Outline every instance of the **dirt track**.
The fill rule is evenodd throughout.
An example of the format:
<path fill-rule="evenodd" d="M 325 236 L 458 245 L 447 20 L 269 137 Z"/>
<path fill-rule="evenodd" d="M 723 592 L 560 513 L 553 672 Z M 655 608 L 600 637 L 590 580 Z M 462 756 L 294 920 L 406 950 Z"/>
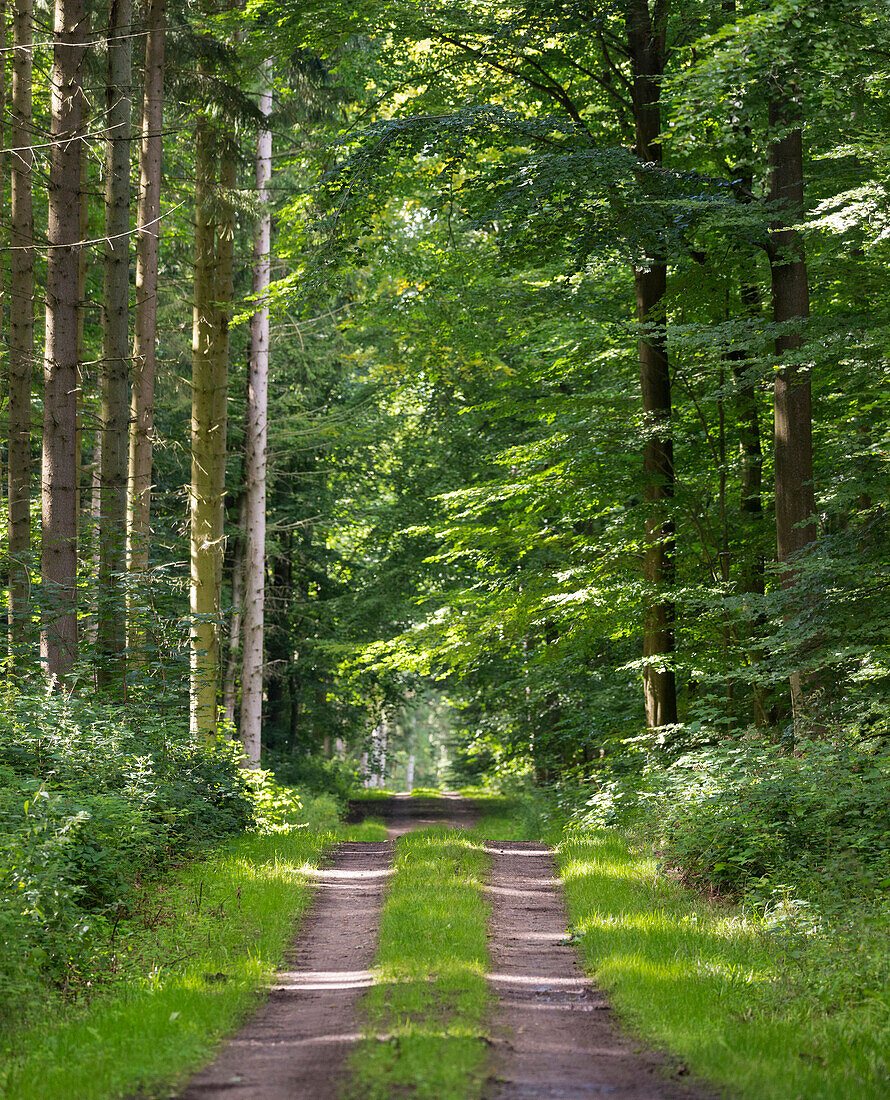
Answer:
<path fill-rule="evenodd" d="M 453 796 L 440 799 L 396 798 L 351 806 L 351 817 L 376 816 L 387 821 L 388 842 L 340 844 L 329 865 L 316 872 L 317 892 L 312 910 L 266 1000 L 252 1019 L 226 1044 L 216 1061 L 195 1077 L 181 1094 L 181 1100 L 229 1097 L 246 1100 L 337 1100 L 350 1052 L 363 1035 L 356 1011 L 362 990 L 373 983 L 372 964 L 387 881 L 392 872 L 395 837 L 436 823 L 452 828 L 472 826 L 477 812 L 471 801 Z M 487 889 L 492 909 L 490 932 L 492 971 L 489 978 L 497 1001 L 492 1023 L 493 1055 L 486 1100 L 518 1100 L 522 1098 L 587 1098 L 606 1094 L 624 1100 L 702 1100 L 711 1095 L 664 1076 L 661 1058 L 643 1053 L 618 1031 L 603 996 L 588 984 L 567 941 L 566 917 L 550 850 L 535 844 L 491 844 L 492 872 Z"/>

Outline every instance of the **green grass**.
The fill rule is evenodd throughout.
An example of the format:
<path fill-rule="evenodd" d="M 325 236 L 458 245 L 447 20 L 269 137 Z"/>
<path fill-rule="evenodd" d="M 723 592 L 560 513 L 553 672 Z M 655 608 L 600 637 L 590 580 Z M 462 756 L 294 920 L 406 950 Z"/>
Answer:
<path fill-rule="evenodd" d="M 882 1000 L 872 992 L 857 999 L 852 989 L 833 1006 L 817 995 L 818 976 L 807 972 L 807 962 L 816 962 L 806 941 L 775 940 L 762 923 L 694 896 L 655 869 L 655 861 L 630 847 L 616 832 L 588 830 L 568 834 L 559 848 L 559 864 L 566 886 L 570 921 L 585 963 L 627 1024 L 636 1032 L 689 1066 L 693 1073 L 753 1100 L 871 1100 L 890 1095 L 886 989 Z"/>
<path fill-rule="evenodd" d="M 365 1100 L 382 1100 L 403 1095 L 434 1100 L 471 1100 L 482 1093 L 486 1052 L 484 1033 L 489 1001 L 485 978 L 489 963 L 486 941 L 488 908 L 480 889 L 489 862 L 480 847 L 465 833 L 434 828 L 404 836 L 398 840 L 396 870 L 382 915 L 379 945 L 375 963 L 379 982 L 364 996 L 361 1007 L 367 1037 L 351 1060 L 352 1078 L 344 1095 Z"/>
<path fill-rule="evenodd" d="M 107 1100 L 140 1091 L 161 1097 L 209 1058 L 216 1043 L 258 1002 L 261 987 L 273 973 L 311 896 L 301 867 L 314 867 L 325 850 L 338 839 L 384 840 L 383 826 L 367 823 L 346 830 L 245 835 L 229 846 L 144 887 L 136 919 L 119 928 L 109 948 L 102 986 L 91 989 L 89 1002 L 72 1004 L 57 996 L 49 1002 L 44 1020 L 0 1037 L 0 1095 L 13 1100 Z"/>

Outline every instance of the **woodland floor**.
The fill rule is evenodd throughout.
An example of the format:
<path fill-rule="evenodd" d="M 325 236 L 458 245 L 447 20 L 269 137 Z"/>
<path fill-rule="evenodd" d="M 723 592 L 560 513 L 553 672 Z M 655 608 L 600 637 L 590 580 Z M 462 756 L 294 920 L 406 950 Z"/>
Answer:
<path fill-rule="evenodd" d="M 334 851 L 328 866 L 316 871 L 317 891 L 311 912 L 267 998 L 249 1022 L 225 1046 L 216 1061 L 192 1079 L 180 1096 L 184 1100 L 224 1097 L 236 1100 L 336 1100 L 343 1087 L 349 1055 L 364 1035 L 356 1007 L 363 990 L 375 982 L 372 964 L 388 877 L 392 874 L 395 838 L 407 832 L 435 824 L 451 828 L 472 827 L 478 814 L 471 800 L 450 796 L 436 799 L 399 797 L 354 805 L 354 812 L 385 820 L 389 839 L 382 843 L 343 843 Z M 715 1095 L 678 1079 L 683 1072 L 662 1055 L 647 1052 L 617 1027 L 604 996 L 589 984 L 568 940 L 565 908 L 550 849 L 530 843 L 499 843 L 488 846 L 493 868 L 486 887 L 492 911 L 489 938 L 492 966 L 489 982 L 496 1000 L 491 1022 L 491 1059 L 485 1099 L 612 1097 L 622 1100 L 709 1100 Z"/>

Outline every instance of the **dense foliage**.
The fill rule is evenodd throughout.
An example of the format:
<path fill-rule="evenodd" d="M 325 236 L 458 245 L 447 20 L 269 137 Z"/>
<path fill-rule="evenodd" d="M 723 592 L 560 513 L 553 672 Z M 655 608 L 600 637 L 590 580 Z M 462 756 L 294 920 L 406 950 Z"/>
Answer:
<path fill-rule="evenodd" d="M 18 1013 L 21 995 L 48 978 L 66 988 L 94 975 L 113 946 L 115 927 L 127 917 L 139 883 L 174 861 L 179 861 L 251 826 L 255 817 L 255 804 L 234 753 L 226 742 L 212 748 L 194 745 L 166 719 L 123 713 L 121 709 L 80 699 L 18 692 L 6 696 L 0 732 L 0 883 L 0 1013 Z"/>

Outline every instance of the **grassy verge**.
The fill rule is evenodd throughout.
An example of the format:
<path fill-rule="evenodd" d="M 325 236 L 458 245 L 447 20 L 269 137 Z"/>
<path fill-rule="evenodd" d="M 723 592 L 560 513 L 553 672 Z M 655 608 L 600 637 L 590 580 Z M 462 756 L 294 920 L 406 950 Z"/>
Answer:
<path fill-rule="evenodd" d="M 887 994 L 832 1001 L 816 995 L 820 976 L 803 970 L 808 962 L 818 963 L 806 942 L 772 938 L 764 924 L 701 900 L 656 870 L 654 861 L 625 843 L 617 832 L 602 830 L 570 832 L 559 848 L 560 869 L 566 885 L 570 920 L 586 965 L 633 1030 L 685 1061 L 693 1073 L 744 1096 L 764 1100 L 863 1100 L 890 1095 L 890 1075 L 887 1064 Z"/>
<path fill-rule="evenodd" d="M 42 1022 L 0 1037 L 0 1095 L 13 1100 L 41 1100 L 61 1096 L 69 1100 L 102 1100 L 134 1093 L 157 1096 L 172 1095 L 173 1086 L 208 1058 L 215 1044 L 256 1004 L 259 989 L 274 971 L 311 894 L 300 868 L 316 865 L 326 849 L 338 839 L 382 840 L 386 835 L 381 825 L 368 823 L 345 830 L 243 836 L 234 843 L 147 886 L 140 897 L 137 916 L 110 941 L 103 986 L 91 990 L 88 1004 L 52 1001 Z"/>

